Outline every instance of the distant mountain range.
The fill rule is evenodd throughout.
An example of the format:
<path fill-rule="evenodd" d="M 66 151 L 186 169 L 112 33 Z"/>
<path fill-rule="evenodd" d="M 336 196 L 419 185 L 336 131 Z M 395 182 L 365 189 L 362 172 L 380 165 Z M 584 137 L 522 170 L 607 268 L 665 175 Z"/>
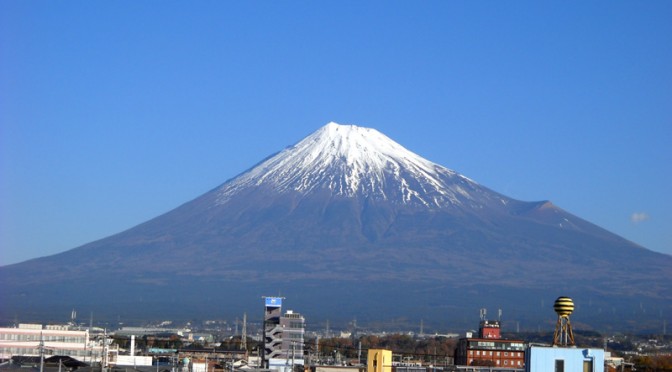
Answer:
<path fill-rule="evenodd" d="M 295 144 L 270 157 L 213 190 L 165 214 L 120 233 L 59 254 L 1 267 L 0 321 L 67 318 L 72 308 L 112 322 L 139 322 L 146 319 L 207 319 L 262 314 L 261 295 L 285 295 L 285 302 L 315 325 L 328 319 L 335 325 L 357 318 L 360 324 L 372 322 L 411 326 L 423 320 L 427 328 L 458 330 L 476 327 L 479 308 L 503 309 L 505 328 L 552 330 L 555 319 L 552 303 L 560 294 L 572 297 L 577 307 L 572 319 L 576 327 L 623 330 L 659 331 L 672 312 L 672 257 L 643 248 L 563 210 L 548 201 L 524 202 L 499 194 L 451 170 L 416 155 L 374 129 L 330 123 Z"/>

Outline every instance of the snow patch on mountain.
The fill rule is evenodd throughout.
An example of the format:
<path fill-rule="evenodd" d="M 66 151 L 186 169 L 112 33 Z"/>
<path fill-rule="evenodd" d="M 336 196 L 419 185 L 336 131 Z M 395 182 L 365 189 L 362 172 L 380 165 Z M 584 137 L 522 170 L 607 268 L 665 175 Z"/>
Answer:
<path fill-rule="evenodd" d="M 267 186 L 280 193 L 292 191 L 307 194 L 320 190 L 328 189 L 334 195 L 349 197 L 365 197 L 405 204 L 416 204 L 428 207 L 440 207 L 474 201 L 474 191 L 478 192 L 480 188 L 475 182 L 451 170 L 427 160 L 408 150 L 375 129 L 349 125 L 341 125 L 331 122 L 292 146 L 287 148 L 248 171 L 222 185 L 218 191 L 217 200 L 218 204 L 226 203 L 240 191 L 250 187 Z"/>

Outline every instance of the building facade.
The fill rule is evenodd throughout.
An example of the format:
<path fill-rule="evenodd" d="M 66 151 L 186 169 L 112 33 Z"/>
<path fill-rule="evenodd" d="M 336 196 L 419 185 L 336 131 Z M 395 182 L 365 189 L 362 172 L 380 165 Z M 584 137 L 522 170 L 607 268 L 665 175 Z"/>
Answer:
<path fill-rule="evenodd" d="M 0 328 L 0 359 L 6 360 L 16 356 L 42 356 L 46 358 L 53 355 L 68 356 L 86 363 L 100 363 L 108 360 L 118 353 L 118 349 L 110 347 L 106 338 L 95 340 L 90 339 L 88 330 L 72 330 L 67 326 L 43 326 L 39 324 L 21 324 L 16 328 Z"/>
<path fill-rule="evenodd" d="M 303 360 L 304 348 L 305 320 L 301 314 L 288 310 L 280 319 L 280 326 L 282 330 L 281 334 L 282 344 L 281 342 L 280 352 L 276 354 L 281 358 L 298 360 L 297 359 Z"/>
<path fill-rule="evenodd" d="M 278 297 L 264 297 L 265 302 L 263 328 L 263 333 L 264 347 L 262 351 L 262 368 L 269 368 L 269 362 L 275 352 L 281 348 L 282 343 L 280 323 L 280 319 L 282 310 L 282 298 Z"/>
<path fill-rule="evenodd" d="M 525 372 L 604 372 L 605 351 L 601 349 L 585 349 L 573 347 L 552 347 L 530 346 L 527 352 Z"/>
<path fill-rule="evenodd" d="M 264 332 L 264 349 L 263 360 L 266 368 L 278 370 L 293 370 L 294 365 L 304 365 L 304 350 L 305 318 L 300 314 L 289 310 L 284 314 L 281 313 L 282 298 L 273 297 L 267 297 L 265 305 Z"/>
<path fill-rule="evenodd" d="M 367 356 L 367 372 L 392 372 L 392 351 L 383 349 L 369 349 Z"/>
<path fill-rule="evenodd" d="M 506 368 L 523 369 L 525 365 L 525 343 L 521 340 L 509 340 L 501 338 L 500 327 L 500 321 L 494 321 L 482 320 L 479 327 L 478 337 L 468 336 L 459 340 L 455 352 L 455 364 L 459 366 L 488 366 Z"/>

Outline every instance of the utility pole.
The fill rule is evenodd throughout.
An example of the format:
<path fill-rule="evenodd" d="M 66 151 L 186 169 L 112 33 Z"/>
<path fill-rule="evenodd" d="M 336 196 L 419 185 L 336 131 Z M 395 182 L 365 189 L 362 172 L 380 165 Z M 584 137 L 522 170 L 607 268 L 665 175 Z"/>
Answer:
<path fill-rule="evenodd" d="M 667 335 L 666 334 L 666 320 L 663 320 L 663 336 Z"/>
<path fill-rule="evenodd" d="M 362 353 L 361 344 L 361 339 L 358 343 L 358 364 L 361 365 L 361 351 Z"/>
<path fill-rule="evenodd" d="M 101 358 L 101 372 L 106 372 L 107 368 L 107 364 L 108 360 L 107 361 L 108 356 L 107 345 L 107 335 L 106 328 L 104 329 L 103 342 L 103 354 Z"/>
<path fill-rule="evenodd" d="M 241 349 L 243 349 L 247 351 L 247 328 L 246 324 L 247 322 L 247 318 L 246 313 L 244 313 L 243 320 L 242 330 L 241 343 Z"/>
<path fill-rule="evenodd" d="M 44 341 L 42 332 L 40 332 L 40 341 L 39 345 L 40 361 L 40 372 L 44 372 Z"/>

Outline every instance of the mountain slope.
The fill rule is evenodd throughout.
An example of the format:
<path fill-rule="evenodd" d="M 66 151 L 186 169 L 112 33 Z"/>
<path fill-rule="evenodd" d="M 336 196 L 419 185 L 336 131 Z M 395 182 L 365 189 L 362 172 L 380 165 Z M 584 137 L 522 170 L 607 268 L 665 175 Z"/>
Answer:
<path fill-rule="evenodd" d="M 0 316 L 4 319 L 34 311 L 36 315 L 62 308 L 66 314 L 74 305 L 113 318 L 125 314 L 136 318 L 222 315 L 223 308 L 233 316 L 254 307 L 260 295 L 282 292 L 301 310 L 313 312 L 312 317 L 385 318 L 422 316 L 428 323 L 454 324 L 482 306 L 498 306 L 517 316 L 517 321 L 531 324 L 554 314 L 549 309 L 539 309 L 539 302 L 550 304 L 560 294 L 573 296 L 579 310 L 582 302 L 596 306 L 583 314 L 586 322 L 617 322 L 604 314 L 605 309 L 648 327 L 660 320 L 653 314 L 668 313 L 672 302 L 672 258 L 638 246 L 546 202 L 523 202 L 501 195 L 449 169 L 424 159 L 372 129 L 330 123 L 297 143 L 211 191 L 163 215 L 118 234 L 60 254 L 0 268 L 0 277 L 5 288 L 0 295 Z M 209 303 L 206 308 L 193 308 L 192 303 Z"/>

